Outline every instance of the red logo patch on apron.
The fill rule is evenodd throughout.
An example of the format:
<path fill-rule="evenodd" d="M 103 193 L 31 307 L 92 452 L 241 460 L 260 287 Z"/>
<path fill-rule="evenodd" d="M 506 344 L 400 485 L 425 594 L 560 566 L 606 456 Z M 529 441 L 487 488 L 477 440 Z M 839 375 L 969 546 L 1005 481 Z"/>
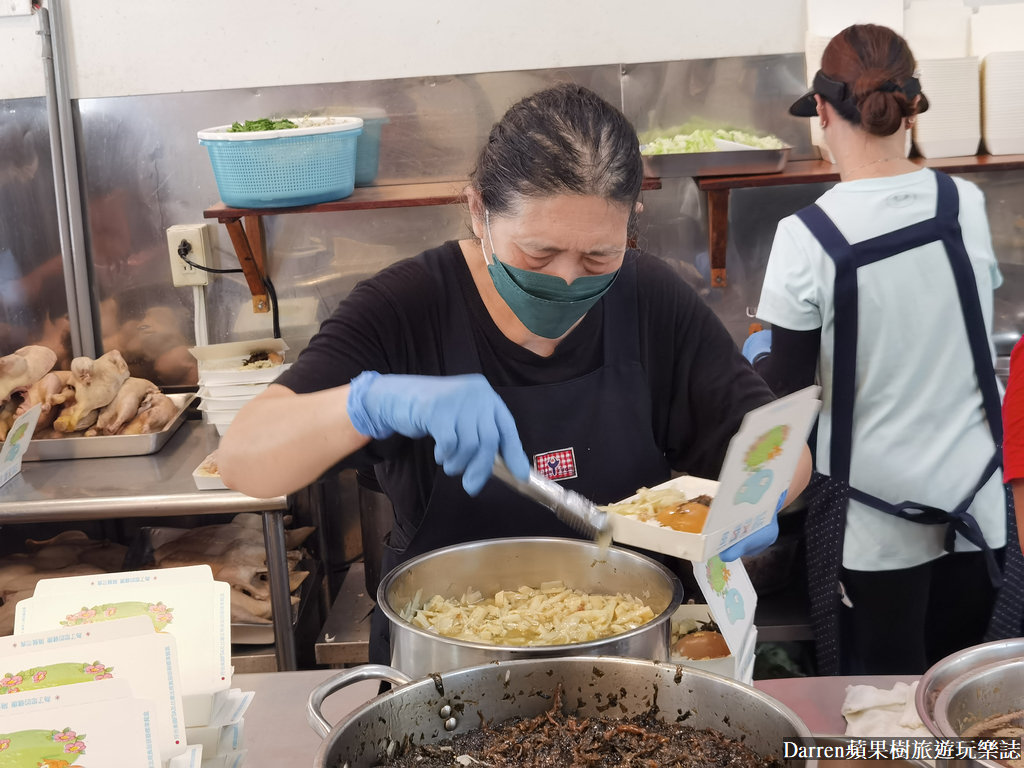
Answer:
<path fill-rule="evenodd" d="M 534 465 L 537 472 L 551 480 L 565 480 L 577 477 L 574 453 L 574 449 L 570 447 L 535 455 L 534 460 Z"/>

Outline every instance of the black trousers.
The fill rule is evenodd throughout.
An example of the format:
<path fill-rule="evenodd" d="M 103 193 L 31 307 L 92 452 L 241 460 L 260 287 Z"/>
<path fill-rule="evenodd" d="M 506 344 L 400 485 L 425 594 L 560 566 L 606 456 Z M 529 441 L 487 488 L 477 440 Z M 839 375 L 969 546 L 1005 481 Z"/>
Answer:
<path fill-rule="evenodd" d="M 876 572 L 842 570 L 842 583 L 854 607 L 841 609 L 844 653 L 843 674 L 922 674 L 937 661 L 952 653 L 982 642 L 991 615 L 996 593 L 989 578 L 983 552 L 950 553 L 931 562 L 911 568 Z M 1004 550 L 997 550 L 999 560 Z"/>

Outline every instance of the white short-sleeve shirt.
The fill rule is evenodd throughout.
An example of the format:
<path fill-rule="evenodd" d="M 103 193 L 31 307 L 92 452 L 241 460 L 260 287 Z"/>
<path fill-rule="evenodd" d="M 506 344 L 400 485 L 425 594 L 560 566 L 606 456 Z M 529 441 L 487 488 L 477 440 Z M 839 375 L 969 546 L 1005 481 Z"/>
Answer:
<path fill-rule="evenodd" d="M 907 251 L 857 270 L 859 298 L 857 357 L 851 472 L 851 486 L 891 502 L 910 500 L 948 510 L 960 502 L 978 480 L 995 449 L 983 408 L 953 276 L 943 246 L 937 242 Z M 799 218 L 790 216 L 780 222 L 771 251 L 757 311 L 758 318 L 787 329 L 805 331 L 822 328 L 818 372 L 824 404 L 818 425 L 817 469 L 828 474 L 831 427 L 835 265 Z M 935 216 L 937 184 L 934 172 L 924 169 L 907 174 L 839 183 L 816 201 L 850 243 L 856 243 Z M 890 570 L 916 566 L 942 556 L 946 525 L 924 525 L 903 520 L 850 500 L 842 565 L 852 570 Z M 974 184 L 955 177 L 960 203 L 959 221 L 977 282 L 987 337 L 991 337 L 994 290 L 1002 280 L 992 248 L 982 191 Z M 1005 499 L 998 471 L 978 493 L 970 510 L 981 526 L 988 544 L 995 549 L 1005 544 Z M 977 549 L 958 537 L 957 550 Z"/>

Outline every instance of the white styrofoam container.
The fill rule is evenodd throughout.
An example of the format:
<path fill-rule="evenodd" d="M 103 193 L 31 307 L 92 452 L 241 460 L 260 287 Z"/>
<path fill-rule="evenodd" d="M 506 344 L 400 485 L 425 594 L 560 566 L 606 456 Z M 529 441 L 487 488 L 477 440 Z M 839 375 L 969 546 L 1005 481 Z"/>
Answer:
<path fill-rule="evenodd" d="M 244 384 L 206 385 L 200 386 L 197 395 L 204 400 L 215 398 L 230 398 L 243 397 L 249 399 L 261 393 L 269 386 L 269 382 L 264 383 Z"/>
<path fill-rule="evenodd" d="M 238 412 L 239 411 L 210 411 L 203 414 L 204 421 L 217 425 L 229 425 L 234 419 Z"/>
<path fill-rule="evenodd" d="M 981 63 L 981 115 L 982 135 L 987 153 L 995 155 L 1024 153 L 1024 50 L 1018 51 L 999 51 L 988 54 Z"/>
<path fill-rule="evenodd" d="M 918 62 L 923 87 L 928 96 L 929 109 L 916 117 L 913 132 L 914 143 L 919 153 L 926 158 L 969 156 L 977 154 L 981 138 L 981 105 L 980 60 L 974 56 L 942 59 L 923 59 Z"/>
<path fill-rule="evenodd" d="M 200 473 L 200 468 L 198 467 L 191 473 L 198 490 L 223 490 L 228 489 L 218 474 L 215 476 L 204 473 Z"/>
<path fill-rule="evenodd" d="M 227 411 L 236 412 L 253 398 L 246 396 L 244 397 L 218 398 L 207 398 L 203 399 L 197 409 L 204 412 L 220 412 Z"/>

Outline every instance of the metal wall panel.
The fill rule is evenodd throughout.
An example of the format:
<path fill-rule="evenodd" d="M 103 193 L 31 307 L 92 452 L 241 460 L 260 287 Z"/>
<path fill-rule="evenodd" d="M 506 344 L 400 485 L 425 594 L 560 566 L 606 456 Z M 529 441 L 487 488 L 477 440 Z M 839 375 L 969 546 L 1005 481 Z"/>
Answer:
<path fill-rule="evenodd" d="M 618 104 L 620 89 L 618 65 L 599 67 L 433 78 L 85 100 L 76 104 L 89 249 L 93 262 L 93 289 L 100 311 L 104 349 L 121 348 L 135 375 L 148 376 L 163 384 L 185 384 L 196 379 L 186 348 L 194 341 L 192 290 L 172 287 L 164 232 L 169 225 L 203 221 L 202 210 L 219 199 L 210 161 L 195 137 L 198 129 L 269 115 L 343 115 L 365 108 L 385 109 L 389 120 L 382 131 L 378 184 L 465 179 L 494 121 L 518 98 L 561 80 L 579 81 Z M 295 354 L 356 282 L 387 264 L 466 233 L 466 215 L 457 205 L 444 207 L 324 214 L 299 214 L 264 218 L 269 267 L 281 308 L 282 334 Z M 252 314 L 248 289 L 240 275 L 215 276 L 206 290 L 210 342 L 271 335 L 271 316 Z M 211 221 L 216 267 L 238 266 L 225 230 Z"/>
<path fill-rule="evenodd" d="M 777 135 L 793 148 L 792 159 L 817 156 L 811 145 L 807 121 L 789 116 L 787 109 L 794 99 L 806 90 L 804 54 L 782 54 L 776 55 L 676 61 L 626 65 L 622 69 L 623 110 L 642 137 L 648 133 L 657 134 L 691 122 L 694 127 L 725 127 Z"/>
<path fill-rule="evenodd" d="M 202 211 L 219 199 L 210 164 L 195 131 L 240 119 L 283 114 L 343 114 L 369 107 L 383 109 L 390 117 L 382 132 L 378 184 L 465 179 L 492 124 L 512 101 L 556 81 L 573 80 L 587 85 L 620 106 L 641 132 L 662 129 L 694 119 L 774 133 L 794 146 L 793 158 L 813 156 L 808 121 L 789 117 L 785 107 L 805 88 L 803 55 L 790 54 L 476 75 L 169 94 L 77 101 L 76 121 L 93 289 L 105 349 L 120 347 L 132 361 L 133 371 L 166 385 L 194 382 L 195 371 L 186 348 L 193 343 L 193 291 L 172 287 L 164 232 L 169 225 L 203 221 Z M 358 280 L 399 259 L 468 232 L 468 214 L 458 206 L 321 214 L 292 214 L 264 218 L 269 268 L 279 298 L 283 335 L 295 353 Z M 728 289 L 710 289 L 707 278 L 705 202 L 691 179 L 665 179 L 663 189 L 644 193 L 641 244 L 670 262 L 701 291 L 738 341 L 742 341 L 758 298 L 764 266 L 778 219 L 809 203 L 827 187 L 819 185 L 740 190 L 732 192 Z M 994 240 L 1008 283 L 1001 289 L 996 332 L 1015 337 L 1024 325 L 1024 278 L 1017 279 L 1017 267 L 1024 262 L 1020 216 L 1024 192 L 1019 173 L 972 175 L 988 194 Z M 211 343 L 271 334 L 270 316 L 252 314 L 248 290 L 240 275 L 214 276 L 205 292 Z M 238 266 L 225 230 L 212 221 L 213 267 Z M 30 219 L 18 216 L 18 229 L 31 227 Z"/>
<path fill-rule="evenodd" d="M 44 98 L 0 100 L 0 356 L 27 344 L 41 344 L 52 348 L 66 368 L 71 358 L 67 302 L 61 254 L 46 103 Z"/>

